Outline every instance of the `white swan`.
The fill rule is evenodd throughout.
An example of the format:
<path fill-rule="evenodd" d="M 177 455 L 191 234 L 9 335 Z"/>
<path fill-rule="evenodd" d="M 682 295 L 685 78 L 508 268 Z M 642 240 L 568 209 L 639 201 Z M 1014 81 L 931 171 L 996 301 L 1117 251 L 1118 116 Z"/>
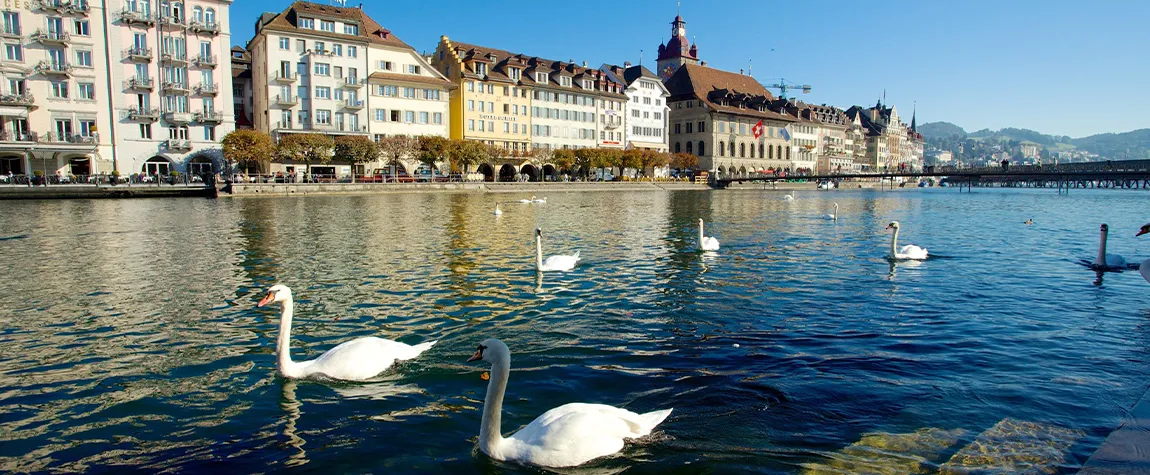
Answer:
<path fill-rule="evenodd" d="M 500 208 L 500 204 L 498 201 L 494 210 L 494 214 L 495 216 L 499 216 L 503 214 L 503 212 Z"/>
<path fill-rule="evenodd" d="M 546 467 L 573 467 L 620 451 L 624 446 L 624 439 L 633 439 L 646 436 L 671 413 L 671 409 L 662 410 L 639 414 L 623 409 L 601 404 L 571 403 L 549 410 L 515 433 L 505 439 L 501 434 L 501 410 L 510 371 L 510 353 L 506 345 L 497 339 L 488 339 L 483 341 L 469 361 L 483 360 L 491 363 L 490 379 L 484 403 L 478 444 L 481 451 L 496 460 L 517 462 Z"/>
<path fill-rule="evenodd" d="M 436 341 L 425 342 L 414 346 L 377 337 L 364 337 L 342 343 L 324 353 L 314 360 L 299 362 L 292 361 L 290 355 L 290 328 L 295 306 L 291 290 L 285 285 L 275 285 L 269 289 L 266 295 L 258 302 L 258 307 L 262 307 L 272 302 L 282 303 L 282 310 L 279 335 L 277 341 L 277 370 L 284 378 L 303 378 L 318 376 L 342 380 L 364 380 L 375 376 L 386 370 L 398 361 L 413 359 L 434 345 Z"/>
<path fill-rule="evenodd" d="M 565 271 L 573 269 L 580 258 L 580 254 L 578 250 L 572 255 L 557 255 L 551 256 L 544 260 L 542 256 L 542 236 L 541 229 L 537 228 L 535 232 L 536 254 L 536 265 L 538 271 Z"/>
<path fill-rule="evenodd" d="M 783 199 L 786 201 L 790 202 L 795 200 L 794 192 L 793 190 L 790 194 L 784 195 Z"/>
<path fill-rule="evenodd" d="M 893 229 L 890 250 L 890 259 L 897 260 L 907 259 L 914 260 L 922 260 L 928 258 L 928 250 L 914 245 L 908 245 L 898 248 L 897 243 L 900 225 L 897 221 L 892 221 L 886 229 Z"/>
<path fill-rule="evenodd" d="M 534 203 L 540 203 L 544 204 L 547 202 L 547 198 L 545 197 L 544 197 L 541 199 L 536 199 L 533 195 L 531 202 Z"/>
<path fill-rule="evenodd" d="M 699 222 L 699 232 L 697 246 L 699 251 L 716 251 L 720 249 L 720 244 L 717 238 L 704 236 L 704 221 L 700 217 Z"/>
<path fill-rule="evenodd" d="M 532 198 L 526 199 L 521 199 L 520 198 L 519 203 L 523 203 L 525 204 L 532 203 L 537 199 L 534 195 L 530 197 Z"/>
<path fill-rule="evenodd" d="M 1098 269 L 1126 268 L 1126 263 L 1125 258 L 1120 255 L 1114 254 L 1107 254 L 1106 251 L 1109 229 L 1107 224 L 1100 225 L 1100 241 L 1097 255 L 1091 267 Z"/>
<path fill-rule="evenodd" d="M 839 214 L 839 207 L 838 203 L 834 203 L 834 213 L 832 214 L 827 214 L 823 216 L 824 218 L 829 220 L 836 221 Z"/>
<path fill-rule="evenodd" d="M 1148 282 L 1150 282 L 1150 258 L 1140 264 L 1139 271 L 1144 278 Z M 1138 232 L 1135 237 L 1150 233 L 1150 222 L 1140 228 L 1139 232 Z"/>

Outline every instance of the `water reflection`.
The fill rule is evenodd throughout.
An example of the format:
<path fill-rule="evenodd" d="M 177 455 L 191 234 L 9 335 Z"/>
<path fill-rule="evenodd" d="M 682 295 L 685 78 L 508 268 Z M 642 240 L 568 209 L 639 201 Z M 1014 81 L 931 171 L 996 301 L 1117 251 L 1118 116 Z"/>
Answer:
<path fill-rule="evenodd" d="M 283 434 L 287 439 L 286 444 L 294 450 L 285 463 L 288 467 L 302 466 L 308 463 L 307 453 L 304 447 L 306 441 L 297 434 L 296 424 L 300 417 L 302 404 L 296 397 L 297 381 L 284 379 L 282 383 L 281 390 L 280 408 L 285 412 Z"/>

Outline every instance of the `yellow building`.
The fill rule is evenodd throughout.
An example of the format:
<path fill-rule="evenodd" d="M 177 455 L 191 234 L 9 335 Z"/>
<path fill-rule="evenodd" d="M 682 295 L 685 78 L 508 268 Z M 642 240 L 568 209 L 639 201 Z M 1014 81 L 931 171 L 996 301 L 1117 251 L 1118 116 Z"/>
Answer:
<path fill-rule="evenodd" d="M 528 57 L 494 49 L 453 42 L 446 36 L 442 36 L 430 63 L 456 86 L 451 92 L 450 105 L 450 136 L 454 139 L 475 140 L 507 150 L 509 154 L 524 155 L 530 151 L 531 97 L 529 90 L 520 80 L 527 65 Z"/>

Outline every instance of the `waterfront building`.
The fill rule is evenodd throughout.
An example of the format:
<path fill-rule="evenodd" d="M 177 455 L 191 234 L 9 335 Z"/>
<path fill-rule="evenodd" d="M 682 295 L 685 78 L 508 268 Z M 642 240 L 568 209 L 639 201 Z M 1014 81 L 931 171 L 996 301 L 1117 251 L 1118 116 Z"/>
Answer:
<path fill-rule="evenodd" d="M 600 147 L 623 147 L 626 100 L 623 83 L 614 81 L 601 71 L 568 61 L 556 61 L 488 47 L 457 42 L 443 35 L 430 62 L 454 84 L 451 96 L 451 138 L 474 140 L 505 150 L 504 156 L 493 158 L 490 163 L 480 164 L 478 170 L 489 180 L 512 180 L 522 173 L 532 180 L 555 179 L 556 170 L 549 157 L 552 150 Z"/>
<path fill-rule="evenodd" d="M 252 84 L 251 65 L 251 56 L 244 47 L 236 46 L 230 50 L 231 56 L 231 74 L 233 97 L 233 114 L 235 121 L 236 129 L 253 129 L 253 123 Z"/>
<path fill-rule="evenodd" d="M 903 157 L 907 153 L 904 149 L 907 139 L 907 128 L 904 123 L 900 122 L 896 107 L 892 106 L 888 107 L 880 101 L 873 107 L 865 109 L 859 106 L 854 106 L 846 111 L 852 119 L 858 118 L 866 132 L 866 150 L 864 158 L 858 165 L 861 171 L 880 171 L 890 169 L 895 169 L 904 162 Z"/>
<path fill-rule="evenodd" d="M 625 84 L 624 92 L 629 98 L 626 105 L 627 112 L 624 122 L 624 139 L 627 148 L 647 149 L 662 152 L 668 152 L 667 138 L 668 108 L 666 101 L 671 95 L 658 76 L 641 65 L 632 66 L 630 62 L 625 62 L 623 67 L 605 64 L 600 68 L 611 80 Z"/>
<path fill-rule="evenodd" d="M 861 135 L 861 126 L 852 131 L 852 123 L 844 111 L 836 107 L 824 104 L 818 105 L 798 102 L 798 112 L 801 123 L 809 123 L 815 130 L 815 142 L 812 151 L 816 164 L 815 170 L 820 174 L 825 174 L 849 172 L 853 171 L 853 150 L 854 138 Z"/>
<path fill-rule="evenodd" d="M 296 2 L 279 14 L 263 14 L 256 23 L 256 34 L 247 47 L 252 61 L 254 128 L 270 134 L 277 140 L 287 134 L 318 133 L 333 136 L 360 136 L 378 139 L 393 134 L 447 136 L 449 84 L 420 54 L 359 9 L 303 2 Z M 321 166 L 312 166 L 312 174 L 344 176 L 352 173 L 351 164 L 335 162 Z M 272 172 L 301 173 L 304 167 L 294 163 L 275 163 Z M 361 169 L 382 168 L 381 162 L 361 165 Z"/>
<path fill-rule="evenodd" d="M 198 173 L 217 171 L 225 166 L 217 140 L 235 127 L 229 110 L 221 110 L 218 97 L 231 98 L 231 83 L 216 71 L 226 69 L 230 39 L 228 14 L 231 0 L 192 0 L 180 1 L 108 0 L 100 3 L 81 0 L 35 0 L 12 3 L 3 12 L 3 29 L 0 34 L 5 49 L 0 71 L 5 80 L 0 98 L 0 172 L 87 175 L 113 172 L 163 174 L 175 171 Z"/>

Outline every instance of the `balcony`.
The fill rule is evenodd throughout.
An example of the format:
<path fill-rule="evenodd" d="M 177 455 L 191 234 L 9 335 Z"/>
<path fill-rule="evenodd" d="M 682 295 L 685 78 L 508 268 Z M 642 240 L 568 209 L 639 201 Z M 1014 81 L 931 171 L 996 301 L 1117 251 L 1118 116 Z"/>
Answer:
<path fill-rule="evenodd" d="M 224 118 L 223 114 L 215 110 L 208 111 L 203 111 L 195 113 L 194 122 L 205 124 L 218 124 L 223 122 Z"/>
<path fill-rule="evenodd" d="M 193 117 L 192 113 L 188 112 L 166 111 L 163 114 L 163 120 L 171 124 L 186 124 L 193 121 Z"/>
<path fill-rule="evenodd" d="M 70 76 L 72 73 L 74 68 L 70 64 L 62 63 L 51 63 L 46 61 L 42 61 L 35 66 L 35 71 L 44 75 L 49 75 Z"/>
<path fill-rule="evenodd" d="M 176 139 L 168 139 L 163 143 L 164 148 L 171 151 L 184 152 L 192 150 L 192 144 L 190 140 Z"/>
<path fill-rule="evenodd" d="M 218 23 L 214 22 L 202 22 L 194 21 L 189 24 L 189 28 L 196 33 L 201 33 L 213 36 L 220 34 L 220 27 Z"/>
<path fill-rule="evenodd" d="M 123 50 L 122 57 L 127 60 L 142 62 L 150 62 L 153 58 L 153 52 L 151 48 L 141 47 L 134 47 Z"/>
<path fill-rule="evenodd" d="M 121 11 L 120 16 L 121 22 L 130 26 L 137 25 L 148 27 L 156 25 L 156 18 L 149 12 L 143 12 L 127 9 Z"/>
<path fill-rule="evenodd" d="M 214 68 L 218 63 L 216 55 L 204 55 L 202 54 L 193 59 L 193 64 L 198 67 L 205 68 Z"/>
<path fill-rule="evenodd" d="M 201 83 L 194 88 L 194 94 L 202 96 L 216 96 L 219 92 L 219 87 L 214 83 Z"/>
<path fill-rule="evenodd" d="M 342 86 L 349 88 L 360 88 L 366 85 L 366 79 L 361 79 L 354 77 L 348 77 L 344 79 Z"/>
<path fill-rule="evenodd" d="M 279 131 L 300 130 L 301 128 L 289 121 L 290 122 L 276 122 L 273 128 L 273 131 Z"/>
<path fill-rule="evenodd" d="M 37 133 L 22 133 L 10 131 L 0 131 L 0 142 L 19 142 L 34 143 L 39 141 Z"/>
<path fill-rule="evenodd" d="M 67 45 L 70 41 L 70 34 L 66 32 L 52 31 L 38 29 L 30 35 L 29 40 L 32 42 L 38 42 L 45 45 Z"/>
<path fill-rule="evenodd" d="M 295 83 L 298 79 L 298 75 L 295 73 L 282 71 L 278 71 L 273 79 L 274 82 L 281 83 Z"/>
<path fill-rule="evenodd" d="M 189 84 L 182 82 L 167 81 L 162 83 L 161 90 L 166 93 L 181 94 L 188 94 L 190 91 Z"/>
<path fill-rule="evenodd" d="M 298 97 L 291 95 L 284 96 L 280 95 L 277 95 L 274 101 L 277 105 L 289 107 L 294 106 L 298 104 Z"/>
<path fill-rule="evenodd" d="M 34 108 L 36 107 L 34 97 L 29 94 L 7 94 L 0 96 L 0 106 L 12 106 Z"/>
<path fill-rule="evenodd" d="M 138 91 L 150 91 L 154 90 L 155 84 L 153 78 L 145 78 L 135 77 L 124 81 L 123 83 L 124 89 Z"/>
<path fill-rule="evenodd" d="M 162 64 L 177 65 L 188 65 L 188 59 L 186 55 L 182 53 L 172 52 L 163 52 L 160 59 Z"/>
<path fill-rule="evenodd" d="M 159 108 L 154 108 L 150 109 L 146 108 L 133 107 L 124 111 L 123 118 L 130 121 L 147 122 L 154 122 L 159 120 L 161 114 Z"/>
<path fill-rule="evenodd" d="M 343 104 L 344 109 L 358 111 L 364 108 L 364 100 L 345 100 Z"/>
<path fill-rule="evenodd" d="M 33 0 L 32 5 L 33 9 L 48 12 L 53 12 L 59 14 L 78 14 L 85 15 L 91 10 L 86 0 Z"/>
<path fill-rule="evenodd" d="M 170 15 L 165 16 L 157 16 L 157 23 L 162 26 L 178 28 L 182 29 L 187 27 L 185 20 L 181 17 L 178 17 Z"/>
<path fill-rule="evenodd" d="M 0 37 L 12 39 L 22 39 L 23 37 L 22 30 L 18 24 L 14 24 L 10 25 L 4 25 L 2 29 L 0 29 Z"/>
<path fill-rule="evenodd" d="M 39 143 L 44 144 L 71 145 L 91 146 L 93 147 L 98 144 L 98 135 L 90 135 L 86 136 L 77 134 L 61 134 L 57 132 L 53 132 L 45 134 L 38 134 Z"/>
<path fill-rule="evenodd" d="M 341 123 L 333 124 L 318 124 L 313 122 L 306 128 L 315 131 L 329 133 L 339 134 L 343 133 L 352 134 L 367 133 L 367 126 L 349 126 Z"/>

